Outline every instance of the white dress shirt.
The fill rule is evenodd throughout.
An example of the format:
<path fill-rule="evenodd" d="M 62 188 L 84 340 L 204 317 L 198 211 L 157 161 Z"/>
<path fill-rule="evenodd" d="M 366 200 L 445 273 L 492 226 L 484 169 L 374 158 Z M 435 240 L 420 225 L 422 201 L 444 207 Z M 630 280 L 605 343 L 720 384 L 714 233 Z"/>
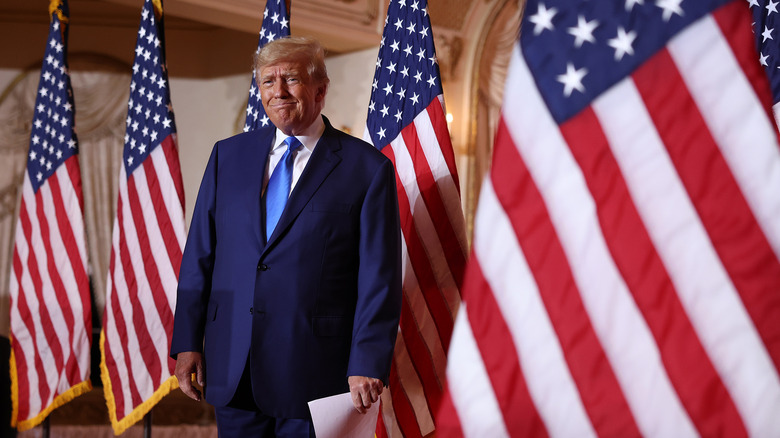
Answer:
<path fill-rule="evenodd" d="M 325 129 L 325 125 L 321 116 L 318 116 L 312 124 L 300 135 L 294 136 L 302 143 L 303 147 L 298 147 L 294 152 L 294 161 L 292 175 L 291 191 L 292 191 L 301 175 L 309 160 L 317 143 L 321 137 Z M 263 194 L 274 169 L 288 147 L 284 141 L 288 136 L 277 128 L 271 151 L 267 163 L 263 185 Z"/>

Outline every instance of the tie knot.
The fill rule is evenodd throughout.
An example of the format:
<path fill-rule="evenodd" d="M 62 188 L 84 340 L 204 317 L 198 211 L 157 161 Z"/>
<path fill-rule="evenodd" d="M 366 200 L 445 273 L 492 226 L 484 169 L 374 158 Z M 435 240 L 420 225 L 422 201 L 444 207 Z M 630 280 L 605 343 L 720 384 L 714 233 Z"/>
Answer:
<path fill-rule="evenodd" d="M 288 150 L 291 152 L 298 148 L 299 145 L 301 145 L 300 141 L 295 137 L 291 136 L 284 139 L 284 143 L 288 146 Z"/>

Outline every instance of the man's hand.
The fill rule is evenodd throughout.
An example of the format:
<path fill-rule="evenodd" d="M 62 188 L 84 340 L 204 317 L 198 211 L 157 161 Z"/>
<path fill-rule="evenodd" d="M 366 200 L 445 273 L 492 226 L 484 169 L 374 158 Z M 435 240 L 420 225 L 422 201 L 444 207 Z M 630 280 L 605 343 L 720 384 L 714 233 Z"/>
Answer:
<path fill-rule="evenodd" d="M 175 374 L 182 392 L 194 400 L 201 401 L 201 391 L 192 384 L 192 373 L 196 373 L 196 380 L 198 384 L 202 388 L 204 384 L 204 372 L 202 354 L 198 352 L 183 352 L 178 353 L 175 368 Z"/>
<path fill-rule="evenodd" d="M 364 414 L 373 403 L 378 402 L 379 398 L 383 390 L 383 384 L 381 380 L 374 378 L 359 376 L 349 376 L 348 382 L 353 403 L 356 409 L 359 413 Z"/>

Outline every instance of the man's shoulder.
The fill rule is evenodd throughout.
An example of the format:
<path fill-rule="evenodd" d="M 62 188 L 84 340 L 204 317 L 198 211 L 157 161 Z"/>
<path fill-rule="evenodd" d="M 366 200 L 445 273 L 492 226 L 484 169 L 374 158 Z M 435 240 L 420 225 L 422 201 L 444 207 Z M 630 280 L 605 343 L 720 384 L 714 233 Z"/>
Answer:
<path fill-rule="evenodd" d="M 371 144 L 357 137 L 332 127 L 329 127 L 329 135 L 338 140 L 341 147 L 345 149 L 346 155 L 363 160 L 367 160 L 378 164 L 388 160 L 384 154 Z"/>
<path fill-rule="evenodd" d="M 246 132 L 242 132 L 226 138 L 217 142 L 216 147 L 217 145 L 220 149 L 227 148 L 238 148 L 256 145 L 265 138 L 272 136 L 275 131 L 275 127 L 269 124 L 269 126 L 260 128 Z"/>

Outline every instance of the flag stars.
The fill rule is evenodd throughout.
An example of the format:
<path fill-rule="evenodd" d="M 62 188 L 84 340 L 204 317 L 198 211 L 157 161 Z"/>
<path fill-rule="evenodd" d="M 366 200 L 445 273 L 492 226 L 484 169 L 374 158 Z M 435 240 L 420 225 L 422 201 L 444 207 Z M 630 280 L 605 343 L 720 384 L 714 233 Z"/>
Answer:
<path fill-rule="evenodd" d="M 429 87 L 431 87 L 435 86 L 435 77 L 431 75 L 427 81 L 426 81 L 429 85 Z"/>
<path fill-rule="evenodd" d="M 395 40 L 394 40 L 390 47 L 392 48 L 393 53 L 399 50 L 399 42 Z"/>
<path fill-rule="evenodd" d="M 396 94 L 398 95 L 400 99 L 404 99 L 405 98 L 405 94 L 406 90 L 402 88 Z"/>
<path fill-rule="evenodd" d="M 381 129 L 377 132 L 379 139 L 383 139 L 385 136 L 385 132 L 387 131 L 383 128 L 379 128 Z"/>
<path fill-rule="evenodd" d="M 576 48 L 580 48 L 585 41 L 595 44 L 595 39 L 592 32 L 598 27 L 599 23 L 597 20 L 587 21 L 584 16 L 580 15 L 578 17 L 578 23 L 576 27 L 571 27 L 568 29 L 568 33 L 574 36 L 575 40 L 574 44 Z"/>
<path fill-rule="evenodd" d="M 382 115 L 383 118 L 388 115 L 389 111 L 389 108 L 385 105 L 383 105 L 383 108 L 379 111 L 383 114 Z"/>
<path fill-rule="evenodd" d="M 418 83 L 422 80 L 422 72 L 418 71 L 417 71 L 414 77 L 417 84 Z"/>
<path fill-rule="evenodd" d="M 400 123 L 402 119 L 403 115 L 401 110 L 398 110 L 394 117 L 396 118 L 396 122 Z"/>
<path fill-rule="evenodd" d="M 391 63 L 386 67 L 390 74 L 391 73 L 395 73 L 396 71 L 396 63 Z"/>
<path fill-rule="evenodd" d="M 387 82 L 386 87 L 383 88 L 384 92 L 385 90 L 386 96 L 392 93 L 392 86 L 388 83 Z"/>
<path fill-rule="evenodd" d="M 557 81 L 564 85 L 564 89 L 563 93 L 565 97 L 570 97 L 574 89 L 584 94 L 585 89 L 582 83 L 582 80 L 587 73 L 587 68 L 576 69 L 570 61 L 567 65 L 566 73 L 557 76 Z"/>
<path fill-rule="evenodd" d="M 403 50 L 406 54 L 406 56 L 408 56 L 412 55 L 412 48 L 411 44 L 407 44 L 407 45 Z"/>
<path fill-rule="evenodd" d="M 404 78 L 408 77 L 409 73 L 409 71 L 408 66 L 404 66 L 403 71 L 402 69 L 400 73 L 404 76 Z"/>
<path fill-rule="evenodd" d="M 417 52 L 418 60 L 418 61 L 422 61 L 426 56 L 425 51 L 422 47 L 418 53 Z"/>
<path fill-rule="evenodd" d="M 681 16 L 683 15 L 683 11 L 680 6 L 683 0 L 657 0 L 655 5 L 664 10 L 663 11 L 662 16 L 664 21 L 668 22 L 673 14 Z"/>
<path fill-rule="evenodd" d="M 76 141 L 72 139 L 69 139 L 67 143 L 69 148 L 71 149 L 75 149 L 76 145 Z"/>
<path fill-rule="evenodd" d="M 418 104 L 419 96 L 417 93 L 413 93 L 413 94 L 410 99 L 411 99 L 414 105 L 416 105 Z"/>
<path fill-rule="evenodd" d="M 615 49 L 615 61 L 621 61 L 625 54 L 634 55 L 633 43 L 637 36 L 636 31 L 631 31 L 627 33 L 623 27 L 619 27 L 617 33 L 616 37 L 608 40 L 608 45 Z"/>
<path fill-rule="evenodd" d="M 166 117 L 163 121 L 163 124 L 164 128 L 170 128 L 171 126 L 171 121 L 170 119 Z"/>
<path fill-rule="evenodd" d="M 422 37 L 424 38 L 428 36 L 428 27 L 423 27 L 419 32 L 421 36 Z"/>
<path fill-rule="evenodd" d="M 773 41 L 773 38 L 771 34 L 774 30 L 774 28 L 768 28 L 768 26 L 764 26 L 764 30 L 762 33 L 763 42 L 765 43 L 768 39 L 772 39 Z"/>
<path fill-rule="evenodd" d="M 410 22 L 410 25 L 405 29 L 409 31 L 409 34 L 411 34 L 415 32 L 415 24 L 414 22 Z"/>
<path fill-rule="evenodd" d="M 634 6 L 638 4 L 640 5 L 644 5 L 644 0 L 626 0 L 625 3 L 625 7 L 626 11 L 630 12 L 633 8 Z"/>
<path fill-rule="evenodd" d="M 768 64 L 767 60 L 769 56 L 770 55 L 765 55 L 762 53 L 760 54 L 760 58 L 759 60 L 762 66 L 768 66 Z"/>
<path fill-rule="evenodd" d="M 555 30 L 552 21 L 557 12 L 556 8 L 547 9 L 543 3 L 540 3 L 536 13 L 529 18 L 529 21 L 534 24 L 534 35 L 539 35 L 545 30 Z"/>
<path fill-rule="evenodd" d="M 775 2 L 771 0 L 769 0 L 769 1 L 765 8 L 767 9 L 767 17 L 771 16 L 772 12 L 776 13 L 778 12 L 777 8 L 778 2 Z"/>
<path fill-rule="evenodd" d="M 396 30 L 403 28 L 403 21 L 399 18 L 398 18 L 395 24 Z"/>

